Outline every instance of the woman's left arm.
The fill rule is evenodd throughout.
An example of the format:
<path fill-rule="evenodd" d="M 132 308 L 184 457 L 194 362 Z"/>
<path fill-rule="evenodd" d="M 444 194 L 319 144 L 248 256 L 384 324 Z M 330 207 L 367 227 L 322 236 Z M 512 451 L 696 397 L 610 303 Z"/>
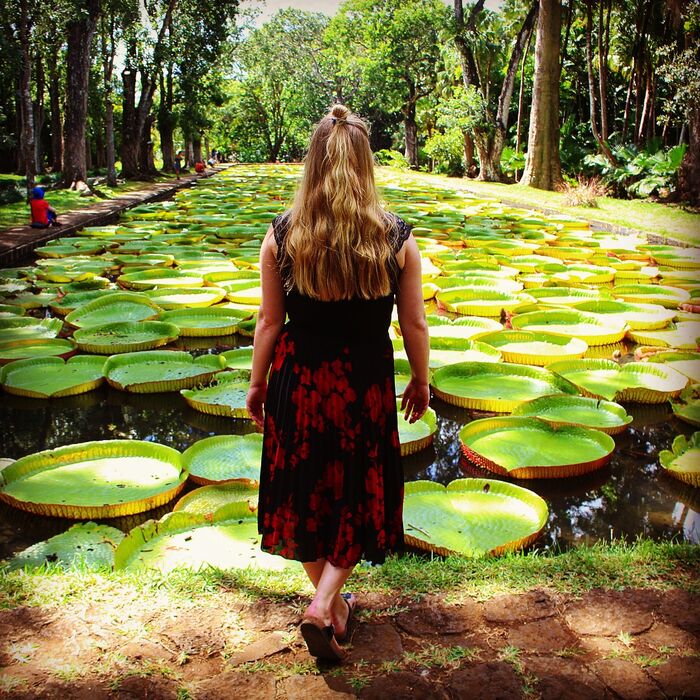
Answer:
<path fill-rule="evenodd" d="M 263 407 L 266 399 L 267 383 L 267 376 L 272 360 L 276 340 L 285 320 L 285 297 L 276 260 L 276 247 L 272 227 L 270 227 L 262 243 L 260 255 L 260 268 L 262 295 L 255 331 L 250 388 L 247 397 L 246 403 L 249 414 L 259 427 L 263 428 L 264 416 Z"/>

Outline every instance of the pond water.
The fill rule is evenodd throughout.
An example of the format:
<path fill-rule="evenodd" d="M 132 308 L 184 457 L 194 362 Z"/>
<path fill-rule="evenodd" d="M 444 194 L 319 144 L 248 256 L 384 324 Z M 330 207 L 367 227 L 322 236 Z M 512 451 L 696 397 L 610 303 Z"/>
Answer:
<path fill-rule="evenodd" d="M 615 437 L 616 447 L 609 465 L 584 477 L 514 481 L 544 497 L 550 509 L 549 523 L 536 547 L 544 549 L 563 549 L 581 543 L 641 535 L 660 540 L 700 542 L 700 491 L 667 476 L 657 462 L 658 451 L 669 448 L 676 434 L 692 435 L 693 428 L 675 418 L 668 403 L 653 405 L 634 404 L 626 407 L 635 420 L 625 432 Z M 132 394 L 105 387 L 79 396 L 49 401 L 21 398 L 4 393 L 0 406 L 0 457 L 17 458 L 46 449 L 93 440 L 128 438 L 162 443 L 182 451 L 206 436 L 252 432 L 252 423 L 207 415 L 189 408 L 179 394 Z M 430 479 L 444 484 L 464 476 L 493 476 L 461 461 L 458 432 L 468 421 L 494 414 L 459 409 L 434 398 L 431 404 L 437 415 L 437 432 L 433 447 L 404 459 L 405 480 Z M 0 504 L 0 559 L 68 528 L 73 522 L 27 514 Z M 230 337 L 220 338 L 181 339 L 167 347 L 188 350 L 196 354 L 220 351 L 251 343 L 248 338 Z M 172 505 L 157 510 L 105 522 L 126 530 L 148 519 L 161 517 Z"/>

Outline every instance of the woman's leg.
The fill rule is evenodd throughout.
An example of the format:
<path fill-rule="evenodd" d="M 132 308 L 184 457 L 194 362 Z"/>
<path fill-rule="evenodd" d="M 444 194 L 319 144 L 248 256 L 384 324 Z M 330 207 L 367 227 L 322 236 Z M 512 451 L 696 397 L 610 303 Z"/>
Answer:
<path fill-rule="evenodd" d="M 324 558 L 320 558 L 314 562 L 304 562 L 303 566 L 309 579 L 317 590 L 316 594 L 306 614 L 323 621 L 324 625 L 333 624 L 336 633 L 339 638 L 343 638 L 346 633 L 346 627 L 349 614 L 349 607 L 340 594 L 343 585 L 353 569 L 340 569 L 332 565 Z M 325 599 L 327 592 L 324 587 L 319 597 L 319 585 L 327 567 L 338 572 L 347 572 L 335 591 L 335 595 L 331 596 L 330 612 L 326 615 L 325 606 Z M 335 578 L 330 578 L 331 583 L 326 584 L 324 578 L 324 586 L 330 586 L 335 585 Z M 317 600 L 323 608 L 314 605 Z M 325 611 L 319 614 L 320 608 Z M 322 598 L 324 602 L 320 603 Z"/>

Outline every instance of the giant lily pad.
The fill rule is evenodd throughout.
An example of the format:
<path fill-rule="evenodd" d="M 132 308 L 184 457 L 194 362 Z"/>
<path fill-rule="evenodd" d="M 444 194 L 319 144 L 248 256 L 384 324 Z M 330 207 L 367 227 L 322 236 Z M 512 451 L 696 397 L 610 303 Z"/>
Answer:
<path fill-rule="evenodd" d="M 416 453 L 428 447 L 432 444 L 434 436 L 437 430 L 436 415 L 434 409 L 428 408 L 426 412 L 420 419 L 413 423 L 411 423 L 404 418 L 404 414 L 399 408 L 398 413 L 398 421 L 399 437 L 401 448 L 401 456 L 407 456 Z M 400 400 L 397 404 L 400 408 Z"/>
<path fill-rule="evenodd" d="M 243 501 L 247 504 L 251 514 L 256 512 L 258 505 L 258 484 L 241 481 L 227 481 L 196 488 L 178 500 L 174 507 L 172 512 L 183 511 L 210 516 L 221 507 L 237 502 Z"/>
<path fill-rule="evenodd" d="M 202 287 L 204 283 L 203 277 L 197 274 L 168 268 L 145 270 L 123 274 L 117 279 L 117 283 L 121 286 L 129 289 L 140 290 L 149 290 L 157 288 L 173 288 Z"/>
<path fill-rule="evenodd" d="M 525 304 L 532 303 L 533 299 L 524 293 L 518 294 L 498 291 L 486 288 L 481 289 L 464 287 L 453 289 L 441 290 L 437 295 L 438 305 L 447 310 L 458 314 L 489 317 L 500 317 L 502 310 L 514 311 Z"/>
<path fill-rule="evenodd" d="M 79 328 L 92 327 L 115 322 L 136 322 L 154 318 L 161 312 L 160 308 L 153 302 L 143 295 L 131 293 L 115 293 L 99 297 L 71 311 L 65 318 L 68 323 Z"/>
<path fill-rule="evenodd" d="M 640 344 L 691 350 L 696 349 L 700 343 L 700 322 L 696 321 L 679 321 L 659 330 L 630 331 L 629 335 L 631 339 Z"/>
<path fill-rule="evenodd" d="M 520 314 L 512 318 L 511 322 L 514 329 L 536 331 L 543 331 L 582 339 L 590 345 L 604 345 L 619 342 L 625 335 L 627 328 L 624 321 L 617 319 L 609 319 L 593 314 L 571 309 L 536 311 Z"/>
<path fill-rule="evenodd" d="M 37 514 L 76 519 L 117 517 L 146 511 L 164 504 L 173 499 L 183 489 L 187 474 L 182 469 L 180 453 L 169 447 L 155 443 L 135 440 L 109 440 L 75 444 L 41 452 L 18 459 L 0 473 L 0 500 L 20 509 Z"/>
<path fill-rule="evenodd" d="M 502 324 L 490 318 L 474 317 L 464 317 L 451 320 L 446 317 L 434 315 L 428 315 L 426 319 L 428 323 L 428 330 L 431 339 L 456 338 L 467 339 L 491 331 L 499 330 L 503 328 Z"/>
<path fill-rule="evenodd" d="M 544 500 L 532 491 L 506 482 L 486 479 L 457 479 L 446 486 L 430 481 L 416 481 L 405 484 L 404 509 L 404 533 L 407 544 L 442 555 L 479 556 L 485 554 L 500 554 L 527 546 L 538 538 L 547 522 L 548 509 Z"/>
<path fill-rule="evenodd" d="M 5 342 L 24 342 L 29 344 L 39 339 L 55 338 L 60 332 L 63 326 L 62 320 L 53 318 L 40 320 L 35 318 L 22 316 L 15 319 L 6 318 L 0 320 L 0 341 Z"/>
<path fill-rule="evenodd" d="M 187 403 L 193 408 L 204 413 L 243 419 L 250 419 L 246 406 L 246 397 L 250 383 L 241 377 L 240 373 L 234 371 L 221 373 L 214 384 L 204 388 L 191 390 L 187 389 L 180 391 Z M 224 357 L 217 356 L 224 362 Z"/>
<path fill-rule="evenodd" d="M 38 357 L 57 356 L 65 359 L 75 352 L 75 346 L 73 342 L 69 340 L 54 338 L 49 338 L 45 339 L 39 339 L 31 342 L 25 341 L 19 341 L 0 342 L 0 365 L 22 359 L 28 359 L 34 357 Z"/>
<path fill-rule="evenodd" d="M 581 358 L 588 349 L 587 343 L 579 338 L 570 338 L 552 333 L 544 332 L 510 330 L 504 330 L 479 336 L 479 341 L 492 346 L 501 352 L 506 362 L 543 366 L 558 360 Z"/>
<path fill-rule="evenodd" d="M 629 302 L 644 303 L 652 303 L 661 305 L 667 308 L 675 309 L 680 304 L 686 302 L 690 298 L 690 294 L 685 290 L 676 287 L 659 285 L 640 285 L 621 285 L 613 287 L 611 291 L 614 296 Z"/>
<path fill-rule="evenodd" d="M 575 304 L 573 308 L 577 310 L 601 315 L 602 318 L 613 319 L 628 325 L 631 330 L 658 329 L 667 326 L 675 316 L 675 312 L 658 304 L 638 304 L 617 300 L 600 300 L 598 301 L 586 301 Z"/>
<path fill-rule="evenodd" d="M 176 325 L 179 329 L 181 337 L 198 337 L 228 335 L 233 334 L 241 322 L 252 317 L 252 313 L 230 308 L 208 307 L 204 308 L 179 309 L 162 312 L 159 320 Z"/>
<path fill-rule="evenodd" d="M 602 431 L 571 425 L 557 426 L 535 417 L 503 416 L 472 421 L 461 429 L 459 434 L 462 452 L 470 462 L 496 473 L 518 478 L 555 478 L 575 476 L 599 469 L 608 462 L 615 448 L 614 440 Z"/>
<path fill-rule="evenodd" d="M 677 401 L 671 401 L 671 406 L 675 415 L 682 420 L 692 425 L 700 426 L 700 383 L 689 386 L 683 390 Z"/>
<path fill-rule="evenodd" d="M 224 299 L 226 295 L 226 291 L 218 287 L 193 287 L 189 288 L 163 288 L 147 290 L 144 294 L 152 300 L 160 307 L 164 309 L 173 309 L 207 307 L 217 303 Z"/>
<path fill-rule="evenodd" d="M 575 425 L 597 429 L 612 435 L 624 431 L 633 419 L 620 404 L 604 400 L 578 396 L 554 395 L 540 397 L 521 404 L 513 410 L 512 416 L 532 416 L 540 418 L 556 426 L 565 425 Z"/>
<path fill-rule="evenodd" d="M 538 288 L 529 289 L 528 293 L 539 302 L 545 304 L 552 304 L 570 306 L 580 303 L 584 301 L 596 300 L 600 299 L 600 292 L 596 289 L 587 289 L 564 287 L 542 287 Z"/>
<path fill-rule="evenodd" d="M 669 475 L 696 487 L 700 487 L 700 432 L 695 432 L 689 440 L 683 435 L 676 436 L 672 445 L 672 450 L 664 450 L 659 453 L 659 462 Z"/>
<path fill-rule="evenodd" d="M 43 541 L 37 543 L 14 555 L 8 563 L 8 569 L 29 568 L 37 568 L 48 564 L 67 569 L 76 566 L 92 568 L 105 566 L 111 568 L 114 563 L 114 551 L 125 535 L 117 528 L 92 522 L 74 524 L 67 531 Z"/>
<path fill-rule="evenodd" d="M 129 353 L 156 348 L 167 344 L 178 338 L 179 332 L 178 327 L 172 324 L 158 321 L 126 321 L 111 323 L 79 329 L 74 332 L 73 337 L 79 349 L 88 352 L 108 355 L 122 353 Z"/>
<path fill-rule="evenodd" d="M 168 514 L 158 521 L 149 521 L 130 531 L 115 552 L 115 569 L 156 568 L 166 572 L 183 566 L 195 569 L 212 566 L 224 569 L 253 567 L 274 570 L 279 570 L 300 565 L 281 557 L 268 554 L 260 550 L 260 536 L 257 531 L 257 515 L 251 513 L 248 501 L 239 501 L 220 508 L 212 514 L 205 515 L 180 511 Z"/>
<path fill-rule="evenodd" d="M 435 395 L 448 403 L 466 408 L 499 412 L 510 412 L 521 403 L 543 395 L 563 393 L 568 394 L 577 394 L 576 386 L 543 368 L 516 364 L 472 362 L 466 362 L 438 368 L 434 371 L 431 383 Z"/>
<path fill-rule="evenodd" d="M 66 361 L 57 357 L 44 357 L 20 360 L 8 364 L 0 369 L 0 382 L 7 393 L 35 398 L 56 398 L 80 394 L 93 390 L 104 382 L 103 372 L 105 357 L 85 356 L 75 356 Z"/>
<path fill-rule="evenodd" d="M 654 354 L 648 358 L 648 361 L 654 363 L 662 363 L 669 366 L 688 377 L 693 383 L 700 383 L 700 352 L 681 352 L 663 351 Z"/>
<path fill-rule="evenodd" d="M 230 481 L 244 481 L 256 484 L 259 480 L 262 452 L 262 435 L 255 433 L 245 435 L 236 435 L 214 436 L 200 440 L 183 452 L 183 463 L 188 471 L 192 480 L 196 483 L 205 485 Z"/>
<path fill-rule="evenodd" d="M 662 403 L 679 395 L 688 382 L 688 377 L 673 369 L 660 364 L 652 364 L 644 362 L 631 362 L 621 366 L 613 360 L 597 359 L 581 359 L 550 364 L 549 369 L 575 384 L 585 396 L 621 402 Z"/>
<path fill-rule="evenodd" d="M 226 351 L 220 354 L 226 359 L 227 364 L 227 368 L 241 370 L 252 370 L 252 364 L 253 346 L 246 346 L 244 347 L 239 347 L 232 350 Z"/>

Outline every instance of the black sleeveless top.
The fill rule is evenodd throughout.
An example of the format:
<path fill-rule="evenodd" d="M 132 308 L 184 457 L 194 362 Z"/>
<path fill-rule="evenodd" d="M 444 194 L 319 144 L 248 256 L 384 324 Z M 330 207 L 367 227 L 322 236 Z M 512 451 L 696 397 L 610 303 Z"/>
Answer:
<path fill-rule="evenodd" d="M 399 271 L 397 264 L 390 272 L 392 277 L 392 291 L 389 295 L 369 300 L 358 298 L 335 301 L 320 301 L 301 294 L 292 286 L 290 266 L 284 255 L 284 248 L 289 220 L 286 213 L 275 218 L 272 223 L 274 237 L 278 247 L 277 260 L 285 291 L 286 309 L 290 326 L 307 334 L 321 338 L 330 338 L 348 343 L 371 342 L 386 338 L 391 319 Z M 395 222 L 389 233 L 392 251 L 397 254 L 411 233 L 411 226 L 395 215 L 391 215 Z"/>

